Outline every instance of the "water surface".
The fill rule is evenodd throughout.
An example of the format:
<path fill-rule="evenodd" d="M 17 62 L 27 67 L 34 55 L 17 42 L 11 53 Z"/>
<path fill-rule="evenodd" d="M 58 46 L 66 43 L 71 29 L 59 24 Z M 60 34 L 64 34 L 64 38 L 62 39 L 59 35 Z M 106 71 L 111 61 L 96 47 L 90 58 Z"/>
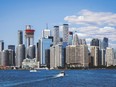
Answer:
<path fill-rule="evenodd" d="M 116 87 L 116 70 L 100 69 L 102 70 L 65 70 L 66 76 L 64 77 L 58 77 L 56 76 L 59 72 L 60 74 L 60 70 L 40 70 L 36 72 L 29 72 L 29 70 L 0 70 L 0 87 Z"/>

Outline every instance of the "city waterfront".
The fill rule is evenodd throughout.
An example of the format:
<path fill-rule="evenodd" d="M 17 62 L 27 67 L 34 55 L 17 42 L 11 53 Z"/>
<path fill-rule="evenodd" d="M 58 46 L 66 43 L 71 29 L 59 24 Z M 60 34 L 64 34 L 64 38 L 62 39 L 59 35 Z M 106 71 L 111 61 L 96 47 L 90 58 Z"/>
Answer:
<path fill-rule="evenodd" d="M 116 87 L 116 69 L 94 69 L 92 70 L 65 70 L 66 75 L 63 77 L 57 77 L 56 75 L 62 71 L 60 70 L 39 70 L 36 72 L 31 72 L 28 70 L 0 70 L 0 87 L 60 87 L 58 86 L 63 87 Z"/>

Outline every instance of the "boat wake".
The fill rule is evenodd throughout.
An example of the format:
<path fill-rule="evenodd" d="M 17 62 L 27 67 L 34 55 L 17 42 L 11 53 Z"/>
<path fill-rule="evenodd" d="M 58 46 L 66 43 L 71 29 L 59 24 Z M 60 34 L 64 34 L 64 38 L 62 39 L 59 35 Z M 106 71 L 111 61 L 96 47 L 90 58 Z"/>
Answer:
<path fill-rule="evenodd" d="M 49 76 L 45 78 L 33 80 L 27 81 L 18 82 L 16 81 L 12 81 L 2 82 L 2 84 L 0 83 L 1 86 L 4 87 L 10 87 L 19 85 L 24 84 L 36 82 L 38 82 L 51 79 L 55 79 L 63 76 L 56 75 L 54 76 Z"/>
<path fill-rule="evenodd" d="M 36 82 L 46 80 L 46 78 L 42 78 L 44 79 L 39 79 L 27 81 L 19 82 L 13 81 L 5 82 L 1 83 L 3 84 L 2 87 L 8 87 L 15 86 L 23 84 Z"/>

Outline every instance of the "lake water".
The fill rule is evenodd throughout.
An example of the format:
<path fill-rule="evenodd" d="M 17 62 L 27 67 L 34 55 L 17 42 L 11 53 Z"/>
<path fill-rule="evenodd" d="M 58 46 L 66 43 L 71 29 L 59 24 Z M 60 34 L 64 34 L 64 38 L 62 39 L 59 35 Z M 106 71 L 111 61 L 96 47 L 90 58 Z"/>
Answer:
<path fill-rule="evenodd" d="M 64 77 L 59 77 L 55 76 L 59 73 L 60 73 L 60 70 L 40 70 L 36 72 L 29 72 L 29 70 L 0 70 L 0 87 L 116 87 L 116 70 L 113 70 L 104 69 L 100 70 L 65 70 L 66 76 Z"/>

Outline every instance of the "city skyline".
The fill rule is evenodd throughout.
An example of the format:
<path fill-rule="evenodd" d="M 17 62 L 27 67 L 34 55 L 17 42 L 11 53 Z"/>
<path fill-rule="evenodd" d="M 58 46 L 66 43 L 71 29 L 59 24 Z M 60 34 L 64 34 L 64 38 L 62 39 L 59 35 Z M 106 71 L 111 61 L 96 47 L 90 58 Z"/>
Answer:
<path fill-rule="evenodd" d="M 95 1 L 89 0 L 68 0 L 70 1 L 65 0 L 59 1 L 51 0 L 47 1 L 43 0 L 18 0 L 17 1 L 13 0 L 7 1 L 9 0 L 1 0 L 0 3 L 0 10 L 1 12 L 0 17 L 1 25 L 0 23 L 1 29 L 0 40 L 4 40 L 5 44 L 5 48 L 7 48 L 8 45 L 12 44 L 16 45 L 18 44 L 17 37 L 17 31 L 20 30 L 26 30 L 25 25 L 32 25 L 32 29 L 35 29 L 35 42 L 39 42 L 38 41 L 41 35 L 42 30 L 46 28 L 46 23 L 48 24 L 48 28 L 51 30 L 53 30 L 53 26 L 57 25 L 60 26 L 61 26 L 66 23 L 69 24 L 69 30 L 73 31 L 77 31 L 78 36 L 83 39 L 84 38 L 88 41 L 94 37 L 95 38 L 101 38 L 105 37 L 109 38 L 110 46 L 113 46 L 111 47 L 116 48 L 116 41 L 115 37 L 116 31 L 115 27 L 116 21 L 115 22 L 116 16 L 115 5 L 116 1 L 102 0 L 93 0 Z"/>

